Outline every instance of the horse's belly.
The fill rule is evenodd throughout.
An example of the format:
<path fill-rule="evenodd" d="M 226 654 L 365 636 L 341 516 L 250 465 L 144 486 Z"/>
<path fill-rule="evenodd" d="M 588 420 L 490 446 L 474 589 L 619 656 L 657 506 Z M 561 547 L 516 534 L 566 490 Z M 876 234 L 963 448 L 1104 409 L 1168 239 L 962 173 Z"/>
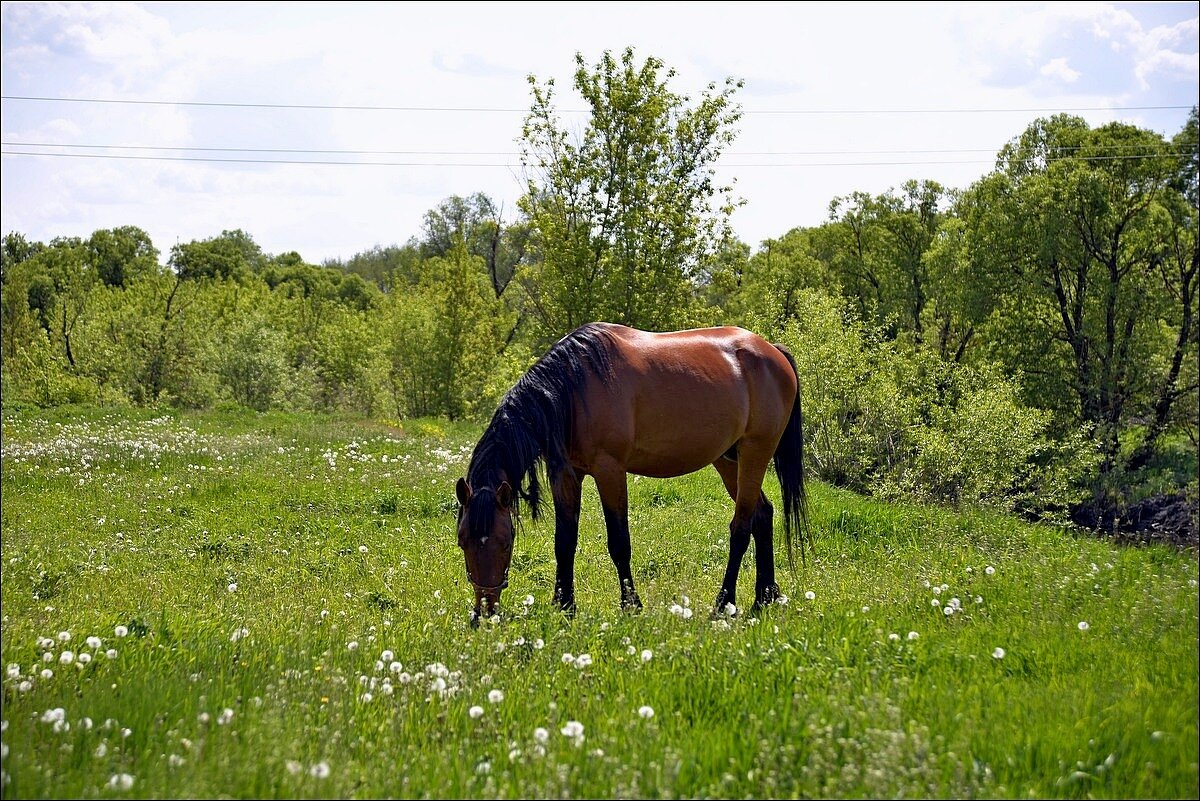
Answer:
<path fill-rule="evenodd" d="M 714 462 L 727 452 L 744 434 L 747 414 L 744 400 L 738 397 L 719 397 L 730 393 L 715 392 L 698 385 L 668 401 L 660 395 L 647 403 L 640 404 L 635 416 L 633 445 L 628 463 L 628 472 L 655 477 L 678 476 L 697 471 Z"/>

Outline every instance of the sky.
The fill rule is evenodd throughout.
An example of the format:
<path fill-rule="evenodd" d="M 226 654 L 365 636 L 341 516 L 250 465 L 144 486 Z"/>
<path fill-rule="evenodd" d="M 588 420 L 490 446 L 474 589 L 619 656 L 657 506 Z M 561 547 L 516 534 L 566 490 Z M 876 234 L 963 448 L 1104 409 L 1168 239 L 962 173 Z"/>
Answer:
<path fill-rule="evenodd" d="M 6 2 L 2 5 L 0 228 L 40 241 L 129 224 L 147 230 L 165 262 L 173 245 L 241 228 L 269 254 L 295 251 L 314 264 L 419 237 L 424 214 L 450 196 L 485 192 L 512 222 L 524 184 L 516 144 L 532 98 L 528 77 L 553 82 L 562 125 L 577 131 L 587 121 L 571 82 L 577 53 L 594 66 L 606 51 L 656 57 L 675 72 L 668 88 L 696 101 L 710 84 L 740 78 L 738 135 L 718 164 L 717 175 L 744 203 L 731 218 L 736 235 L 751 246 L 827 219 L 830 200 L 857 191 L 881 194 L 914 178 L 963 189 L 992 169 L 997 151 L 1039 117 L 1073 112 L 1095 127 L 1118 119 L 1171 137 L 1181 129 L 1198 94 L 1199 3 L 514 3 L 69 3 Z"/>

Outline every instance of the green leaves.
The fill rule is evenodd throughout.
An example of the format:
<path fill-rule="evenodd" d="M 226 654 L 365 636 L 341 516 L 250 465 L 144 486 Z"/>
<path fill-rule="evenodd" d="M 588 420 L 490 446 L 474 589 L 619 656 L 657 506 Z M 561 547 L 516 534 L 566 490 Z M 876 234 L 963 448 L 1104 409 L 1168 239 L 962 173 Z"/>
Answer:
<path fill-rule="evenodd" d="M 674 72 L 653 56 L 638 64 L 631 48 L 624 50 L 619 61 L 608 51 L 592 69 L 577 55 L 574 85 L 592 112 L 583 130 L 574 135 L 560 126 L 553 109 L 553 82 L 540 86 L 531 78 L 534 101 L 523 130 L 523 163 L 529 174 L 528 191 L 521 203 L 536 233 L 540 262 L 524 272 L 523 282 L 533 302 L 532 310 L 543 338 L 554 339 L 584 322 L 600 319 L 653 329 L 685 326 L 698 315 L 697 282 L 709 274 L 718 247 L 728 232 L 728 217 L 736 203 L 730 197 L 731 187 L 716 186 L 713 171 L 716 160 L 735 136 L 733 127 L 741 115 L 731 98 L 741 83 L 729 81 L 721 91 L 711 84 L 696 105 L 668 88 Z"/>

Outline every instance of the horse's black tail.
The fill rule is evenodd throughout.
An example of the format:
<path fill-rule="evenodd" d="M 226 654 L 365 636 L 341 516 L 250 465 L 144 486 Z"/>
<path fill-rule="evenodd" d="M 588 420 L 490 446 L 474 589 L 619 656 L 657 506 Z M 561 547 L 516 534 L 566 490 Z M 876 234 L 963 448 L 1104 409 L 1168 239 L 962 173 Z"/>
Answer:
<path fill-rule="evenodd" d="M 806 541 L 812 541 L 807 521 L 807 505 L 805 485 L 803 420 L 798 372 L 794 358 L 784 346 L 774 344 L 790 364 L 797 377 L 797 392 L 791 414 L 774 455 L 774 466 L 781 488 L 785 537 L 790 567 L 794 572 L 793 530 L 798 533 L 802 562 L 805 558 Z"/>

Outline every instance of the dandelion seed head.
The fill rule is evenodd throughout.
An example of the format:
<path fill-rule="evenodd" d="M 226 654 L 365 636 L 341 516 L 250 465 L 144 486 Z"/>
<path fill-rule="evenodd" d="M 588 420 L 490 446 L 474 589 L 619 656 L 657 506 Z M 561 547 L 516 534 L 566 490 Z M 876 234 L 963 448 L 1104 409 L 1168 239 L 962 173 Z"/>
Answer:
<path fill-rule="evenodd" d="M 1006 653 L 1005 649 L 998 646 L 993 650 L 992 654 L 993 658 L 998 659 L 1002 659 L 1005 657 Z"/>
<path fill-rule="evenodd" d="M 652 718 L 655 714 L 653 708 L 647 705 L 644 705 L 638 708 L 638 715 L 644 719 L 648 719 Z"/>
<path fill-rule="evenodd" d="M 498 704 L 504 700 L 504 694 L 502 690 L 498 689 L 494 689 L 488 692 L 488 701 L 493 704 Z"/>
<path fill-rule="evenodd" d="M 1078 624 L 1078 629 L 1081 631 L 1086 631 L 1091 627 L 1087 621 L 1080 621 Z"/>
<path fill-rule="evenodd" d="M 112 789 L 127 790 L 131 789 L 135 781 L 135 777 L 127 773 L 119 773 L 111 776 L 108 782 L 107 786 Z"/>

